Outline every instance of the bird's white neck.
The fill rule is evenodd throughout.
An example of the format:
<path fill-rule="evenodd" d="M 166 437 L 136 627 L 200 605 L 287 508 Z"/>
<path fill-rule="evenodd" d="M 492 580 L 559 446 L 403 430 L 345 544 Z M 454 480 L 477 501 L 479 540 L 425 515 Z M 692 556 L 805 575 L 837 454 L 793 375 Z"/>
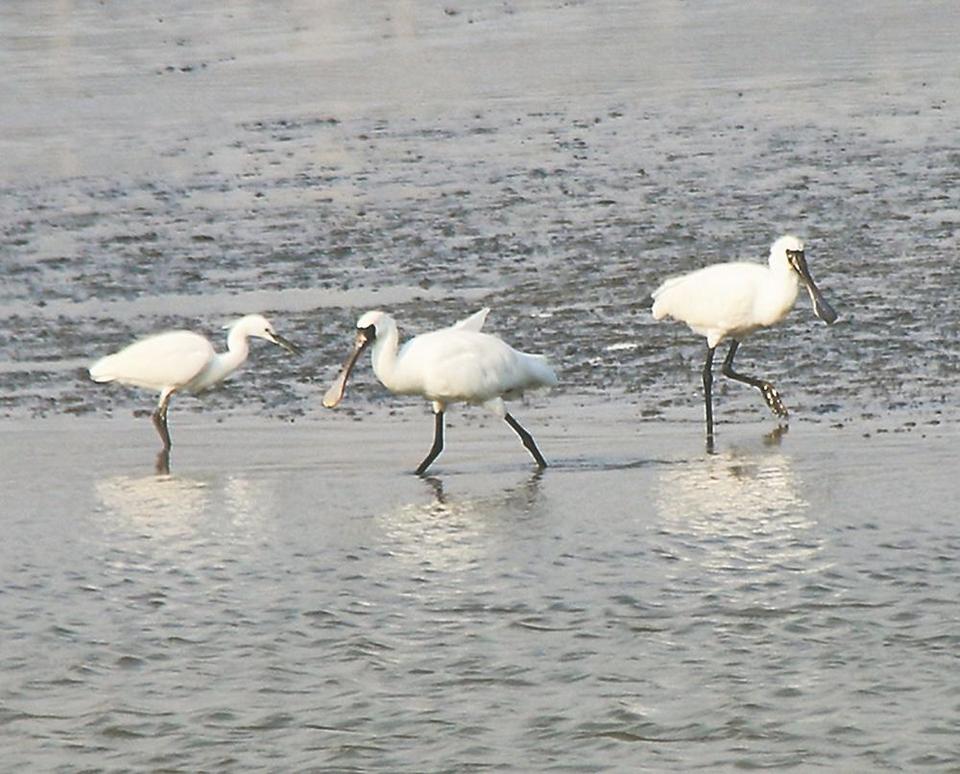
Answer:
<path fill-rule="evenodd" d="M 229 332 L 227 342 L 227 351 L 218 355 L 218 359 L 225 370 L 224 375 L 231 373 L 237 369 L 247 359 L 249 352 L 249 341 L 248 334 L 238 326 L 234 326 Z"/>
<path fill-rule="evenodd" d="M 795 303 L 799 288 L 799 279 L 796 273 L 789 265 L 785 263 L 772 263 L 766 279 L 767 291 L 759 295 L 755 302 L 755 307 L 758 319 L 764 326 L 771 325 L 783 319 Z"/>
<path fill-rule="evenodd" d="M 397 327 L 391 324 L 378 331 L 377 336 L 372 348 L 372 362 L 374 371 L 378 379 L 389 389 L 396 392 L 397 382 L 397 367 L 399 343 L 399 336 Z"/>
<path fill-rule="evenodd" d="M 790 264 L 785 260 L 780 261 L 771 262 L 770 269 L 776 283 L 786 288 L 797 289 L 799 284 L 799 276 Z"/>
<path fill-rule="evenodd" d="M 229 332 L 227 340 L 227 351 L 215 355 L 205 371 L 195 389 L 202 390 L 224 379 L 238 369 L 248 357 L 249 351 L 249 342 L 246 332 L 235 326 Z"/>

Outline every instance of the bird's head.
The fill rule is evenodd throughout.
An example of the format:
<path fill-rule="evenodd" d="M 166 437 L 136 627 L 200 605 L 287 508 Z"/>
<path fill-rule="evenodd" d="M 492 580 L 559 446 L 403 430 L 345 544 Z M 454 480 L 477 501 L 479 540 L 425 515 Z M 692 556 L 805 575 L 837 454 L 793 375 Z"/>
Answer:
<path fill-rule="evenodd" d="M 789 254 L 798 252 L 803 253 L 804 249 L 804 241 L 798 237 L 791 235 L 784 235 L 777 239 L 773 244 L 770 251 L 771 259 L 775 257 L 783 257 Z"/>
<path fill-rule="evenodd" d="M 296 345 L 277 333 L 271 323 L 263 316 L 258 313 L 244 316 L 229 326 L 231 332 L 236 331 L 245 336 L 264 339 L 287 350 L 293 354 L 300 354 L 300 349 Z"/>
<path fill-rule="evenodd" d="M 771 248 L 770 263 L 772 268 L 785 265 L 797 274 L 807 290 L 812 302 L 815 314 L 828 324 L 832 324 L 838 317 L 837 313 L 826 300 L 818 288 L 810 272 L 806 260 L 803 240 L 791 235 L 785 235 L 776 240 Z"/>
<path fill-rule="evenodd" d="M 336 380 L 324 395 L 323 405 L 328 408 L 334 408 L 339 404 L 344 395 L 348 378 L 362 353 L 380 337 L 384 336 L 389 330 L 395 330 L 396 326 L 392 318 L 383 311 L 373 310 L 363 314 L 357 322 L 353 348 Z"/>
<path fill-rule="evenodd" d="M 357 343 L 362 337 L 363 341 L 362 347 L 365 347 L 377 339 L 378 327 L 382 330 L 386 325 L 386 321 L 392 320 L 385 312 L 377 310 L 373 310 L 365 313 L 359 318 L 356 324 L 357 336 Z"/>

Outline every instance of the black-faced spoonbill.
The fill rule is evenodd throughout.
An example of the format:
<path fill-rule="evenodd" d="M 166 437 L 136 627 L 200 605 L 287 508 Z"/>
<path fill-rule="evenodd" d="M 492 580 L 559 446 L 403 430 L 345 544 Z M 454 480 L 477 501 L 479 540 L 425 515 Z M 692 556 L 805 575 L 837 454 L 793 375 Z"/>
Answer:
<path fill-rule="evenodd" d="M 99 359 L 88 370 L 94 382 L 116 382 L 161 392 L 159 402 L 153 414 L 153 422 L 164 444 L 160 455 L 166 455 L 172 446 L 167 423 L 168 403 L 175 392 L 199 393 L 222 381 L 239 368 L 247 358 L 249 351 L 248 337 L 261 338 L 283 347 L 294 354 L 300 352 L 296 346 L 275 332 L 270 322 L 258 313 L 242 317 L 229 326 L 226 352 L 217 353 L 211 343 L 203 336 L 187 330 L 176 330 L 158 334 L 136 341 L 118 352 Z M 164 467 L 158 459 L 158 468 Z"/>
<path fill-rule="evenodd" d="M 795 236 L 785 235 L 776 240 L 771 247 L 768 266 L 749 262 L 732 262 L 713 265 L 667 280 L 654 292 L 653 317 L 657 320 L 668 317 L 684 322 L 695 332 L 707 338 L 707 357 L 702 373 L 706 414 L 706 430 L 708 442 L 713 440 L 712 383 L 712 366 L 715 349 L 723 340 L 730 339 L 731 343 L 722 368 L 723 375 L 758 388 L 772 412 L 783 419 L 788 413 L 779 393 L 769 381 L 741 374 L 733 370 L 734 358 L 741 341 L 756 330 L 773 325 L 783 319 L 796 302 L 799 281 L 803 282 L 810 296 L 815 314 L 829 325 L 837 319 L 837 314 L 821 294 L 810 273 L 805 258 L 803 242 Z"/>
<path fill-rule="evenodd" d="M 359 317 L 353 350 L 338 377 L 323 398 L 324 407 L 333 408 L 342 400 L 350 373 L 363 351 L 371 345 L 374 372 L 382 384 L 393 393 L 404 395 L 419 395 L 433 402 L 435 428 L 432 448 L 416 470 L 416 474 L 422 475 L 443 449 L 444 415 L 447 405 L 458 402 L 483 405 L 505 421 L 517 434 L 540 468 L 547 465 L 533 438 L 506 410 L 504 398 L 516 397 L 526 390 L 556 385 L 557 377 L 543 356 L 519 352 L 494 335 L 480 332 L 489 309 L 485 308 L 450 327 L 419 335 L 410 340 L 398 351 L 399 334 L 395 321 L 383 311 L 370 311 Z"/>

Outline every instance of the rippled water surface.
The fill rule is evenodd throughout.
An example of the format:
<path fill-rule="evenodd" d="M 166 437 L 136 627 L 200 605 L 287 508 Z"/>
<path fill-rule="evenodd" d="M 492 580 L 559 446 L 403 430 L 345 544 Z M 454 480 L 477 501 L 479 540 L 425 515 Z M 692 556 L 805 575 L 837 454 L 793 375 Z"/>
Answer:
<path fill-rule="evenodd" d="M 347 771 L 836 769 L 845 771 L 956 770 L 960 765 L 960 584 L 957 465 L 960 319 L 955 268 L 960 218 L 960 81 L 955 3 L 809 3 L 795 9 L 763 3 L 480 2 L 152 4 L 9 3 L 0 8 L 0 509 L 0 771 Z M 448 323 L 485 304 L 493 308 L 487 328 L 555 363 L 561 385 L 514 407 L 552 465 L 539 475 L 509 429 L 477 408 L 451 410 L 446 449 L 425 480 L 409 475 L 431 441 L 428 408 L 387 394 L 364 365 L 339 412 L 324 411 L 318 400 L 349 349 L 353 322 L 365 308 L 389 308 L 406 336 Z M 829 328 L 815 319 L 804 296 L 784 324 L 744 343 L 737 365 L 776 382 L 791 412 L 790 429 L 778 428 L 753 390 L 717 381 L 718 448 L 704 453 L 699 378 L 703 344 L 681 325 L 651 320 L 648 294 L 665 276 L 731 257 L 763 260 L 771 240 L 789 230 L 805 237 L 810 268 L 842 318 Z M 89 383 L 84 367 L 138 335 L 177 325 L 221 337 L 221 324 L 244 312 L 261 311 L 306 351 L 300 359 L 257 345 L 245 370 L 206 397 L 174 399 L 172 474 L 155 475 L 151 395 Z"/>

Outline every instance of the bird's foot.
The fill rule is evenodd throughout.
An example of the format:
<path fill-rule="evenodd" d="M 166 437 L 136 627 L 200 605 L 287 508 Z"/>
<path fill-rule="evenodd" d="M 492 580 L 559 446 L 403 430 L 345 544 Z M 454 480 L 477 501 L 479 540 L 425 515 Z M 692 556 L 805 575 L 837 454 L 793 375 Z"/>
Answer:
<path fill-rule="evenodd" d="M 763 443 L 767 446 L 780 446 L 783 436 L 787 434 L 789 427 L 787 423 L 780 423 L 776 428 L 763 436 Z"/>
<path fill-rule="evenodd" d="M 767 382 L 763 382 L 760 388 L 762 394 L 766 402 L 773 414 L 781 418 L 787 418 L 788 412 L 779 393 L 771 383 Z"/>

